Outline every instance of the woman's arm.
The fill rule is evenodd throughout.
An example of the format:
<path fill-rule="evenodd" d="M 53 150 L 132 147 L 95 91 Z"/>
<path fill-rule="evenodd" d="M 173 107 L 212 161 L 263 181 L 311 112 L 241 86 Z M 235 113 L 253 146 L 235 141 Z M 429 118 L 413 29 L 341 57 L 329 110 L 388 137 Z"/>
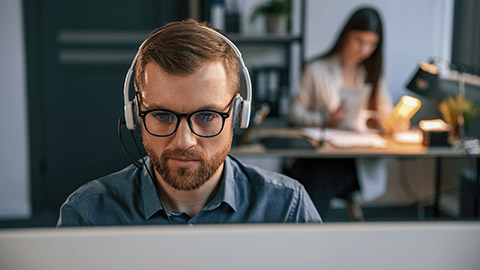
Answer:
<path fill-rule="evenodd" d="M 321 113 L 315 110 L 317 100 L 315 91 L 317 90 L 316 80 L 315 75 L 311 67 L 312 66 L 307 66 L 304 71 L 301 79 L 299 91 L 292 104 L 290 112 L 290 119 L 293 124 L 305 126 L 319 126 L 323 121 Z"/>

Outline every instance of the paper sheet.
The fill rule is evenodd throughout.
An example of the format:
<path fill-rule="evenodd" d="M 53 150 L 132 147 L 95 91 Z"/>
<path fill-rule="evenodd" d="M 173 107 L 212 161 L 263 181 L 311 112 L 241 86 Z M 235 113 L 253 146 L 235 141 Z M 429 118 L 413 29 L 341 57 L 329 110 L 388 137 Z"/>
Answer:
<path fill-rule="evenodd" d="M 356 87 L 343 87 L 340 91 L 342 119 L 338 125 L 338 128 L 349 130 L 358 131 L 364 132 L 363 131 L 367 130 L 366 122 L 368 118 L 366 106 L 371 89 L 370 84 Z"/>
<path fill-rule="evenodd" d="M 327 128 L 322 133 L 319 128 L 304 128 L 302 131 L 302 135 L 311 138 L 315 140 L 319 140 L 323 137 L 327 141 L 336 147 L 343 148 L 363 147 L 384 148 L 387 146 L 387 142 L 379 134 L 370 132 L 366 133 L 361 133 L 353 131 L 349 131 L 336 129 L 331 129 Z"/>

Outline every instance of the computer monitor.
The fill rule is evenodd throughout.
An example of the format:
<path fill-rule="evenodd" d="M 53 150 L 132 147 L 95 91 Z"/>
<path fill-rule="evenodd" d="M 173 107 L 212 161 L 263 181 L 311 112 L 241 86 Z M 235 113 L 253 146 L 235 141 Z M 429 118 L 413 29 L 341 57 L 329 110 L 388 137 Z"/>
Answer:
<path fill-rule="evenodd" d="M 0 231 L 0 269 L 12 270 L 19 269 L 49 270 L 54 269 L 181 269 L 273 269 L 277 270 L 288 269 L 430 269 L 434 270 L 449 269 L 480 269 L 480 223 L 445 223 L 441 222 L 429 223 L 405 223 L 334 223 L 322 225 L 214 225 L 191 226 L 108 227 L 82 228 L 7 230 Z"/>

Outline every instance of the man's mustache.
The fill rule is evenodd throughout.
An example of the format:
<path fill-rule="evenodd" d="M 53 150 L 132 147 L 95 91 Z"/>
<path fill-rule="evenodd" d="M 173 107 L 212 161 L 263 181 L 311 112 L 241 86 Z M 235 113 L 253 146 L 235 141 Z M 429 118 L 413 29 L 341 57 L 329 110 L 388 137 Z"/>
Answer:
<path fill-rule="evenodd" d="M 205 160 L 205 155 L 200 152 L 199 151 L 190 149 L 191 150 L 173 149 L 171 150 L 165 150 L 162 154 L 162 158 L 165 159 L 179 158 L 183 159 L 200 160 Z"/>

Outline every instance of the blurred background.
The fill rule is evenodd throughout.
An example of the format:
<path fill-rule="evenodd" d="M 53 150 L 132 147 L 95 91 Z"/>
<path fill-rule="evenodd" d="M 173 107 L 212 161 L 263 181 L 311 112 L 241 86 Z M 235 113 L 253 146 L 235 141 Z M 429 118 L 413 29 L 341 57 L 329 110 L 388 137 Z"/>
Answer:
<path fill-rule="evenodd" d="M 385 36 L 385 68 L 390 92 L 395 103 L 408 92 L 406 85 L 418 66 L 419 61 L 428 61 L 433 55 L 463 67 L 473 74 L 480 74 L 480 4 L 473 0 L 289 0 L 287 12 L 281 11 L 278 19 L 271 19 L 261 12 L 252 17 L 255 9 L 268 0 L 141 0 L 137 1 L 117 0 L 94 1 L 26 0 L 0 0 L 0 77 L 2 97 L 0 101 L 0 125 L 2 129 L 0 137 L 0 226 L 55 226 L 60 205 L 72 191 L 87 182 L 123 168 L 130 163 L 121 150 L 117 133 L 117 120 L 123 113 L 123 84 L 126 72 L 138 47 L 150 31 L 169 22 L 190 18 L 209 22 L 223 31 L 240 47 L 253 78 L 255 106 L 267 101 L 271 108 L 270 118 L 287 116 L 290 102 L 297 91 L 302 65 L 307 60 L 331 47 L 351 11 L 362 5 L 369 5 L 378 9 L 383 16 Z M 401 205 L 413 210 L 414 214 L 399 209 L 392 219 L 406 219 L 429 218 L 424 209 L 432 196 L 434 160 L 390 161 L 391 173 L 387 195 L 370 203 L 372 220 L 390 218 L 382 214 L 393 209 L 381 207 Z M 442 160 L 442 168 L 449 167 L 449 172 L 442 170 L 445 192 L 455 195 L 459 192 L 459 173 L 464 166 L 472 168 L 470 160 Z M 456 200 L 452 205 L 444 201 L 444 218 L 461 218 Z M 268 168 L 280 171 L 278 159 L 273 158 L 257 162 Z M 437 114 L 436 105 L 425 101 L 422 115 Z M 403 173 L 413 175 L 404 183 L 394 180 Z M 480 104 L 480 94 L 472 93 L 476 103 Z"/>

